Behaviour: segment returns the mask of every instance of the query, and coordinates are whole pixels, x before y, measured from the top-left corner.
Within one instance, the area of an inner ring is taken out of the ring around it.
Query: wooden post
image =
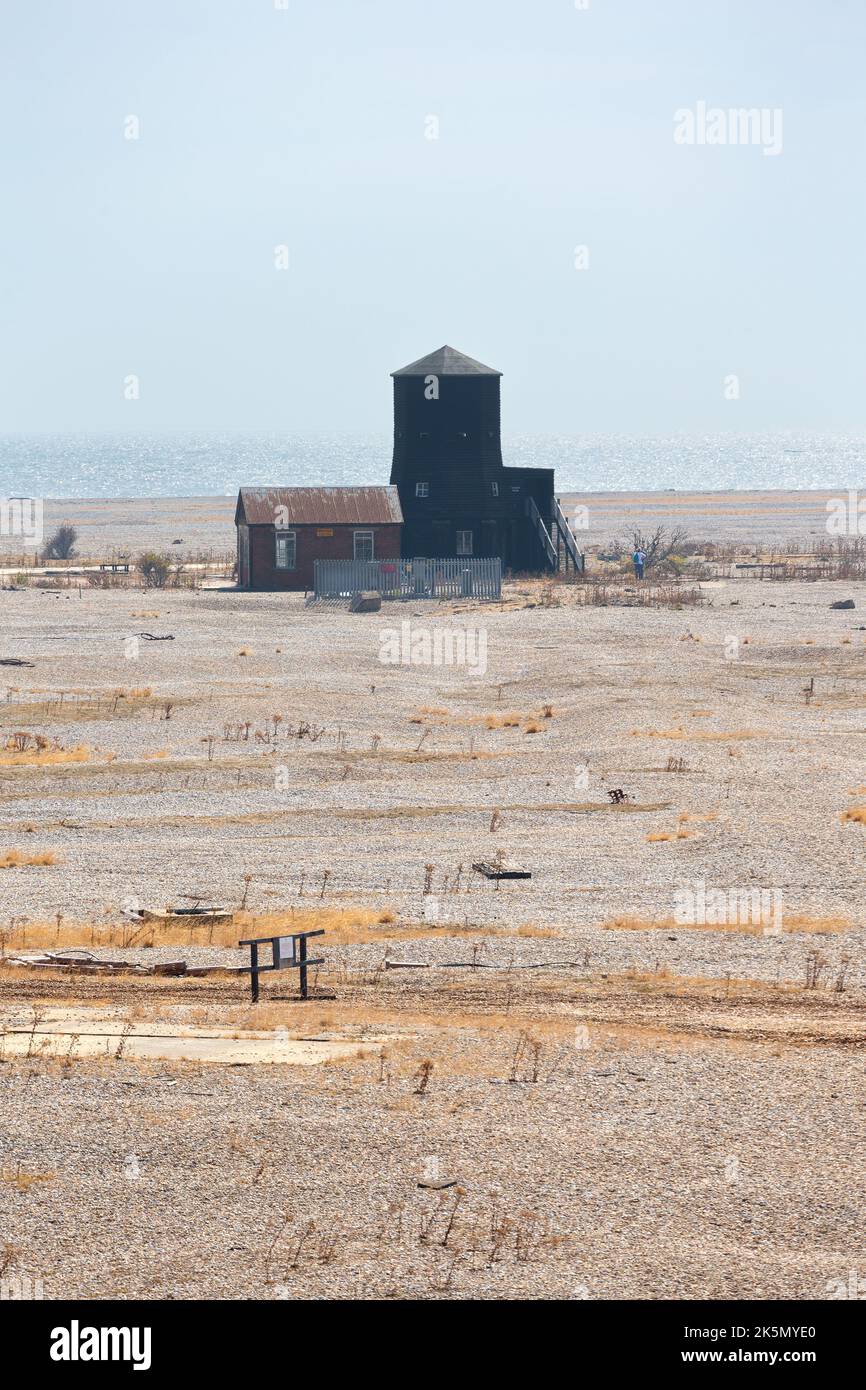
[[[300,966],[300,988],[301,998],[307,999],[308,995],[307,984],[307,968],[306,964],[307,956],[307,949],[306,936],[301,936],[299,940]]]
[[[250,942],[251,958],[251,983],[252,1003],[257,1003],[259,999],[258,957],[258,944],[255,942]]]

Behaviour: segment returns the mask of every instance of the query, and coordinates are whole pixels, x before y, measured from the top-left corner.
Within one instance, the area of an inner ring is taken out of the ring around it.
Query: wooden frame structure
[[[324,964],[323,958],[311,959],[307,956],[307,937],[324,935],[324,929],[239,941],[238,946],[250,946],[250,967],[243,967],[244,973],[251,973],[251,1001],[256,1004],[259,999],[259,974],[287,968],[298,968],[300,972],[300,998],[306,1000],[308,996],[307,970],[311,966]],[[270,945],[272,956],[271,963],[259,963],[259,946]]]

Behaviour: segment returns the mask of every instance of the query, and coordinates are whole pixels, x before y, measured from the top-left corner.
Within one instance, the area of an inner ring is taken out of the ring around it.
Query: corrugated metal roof
[[[398,491],[395,486],[341,487],[298,487],[240,488],[239,505],[249,525],[274,525],[278,508],[286,509],[279,519],[284,525],[369,525],[400,524],[403,520]]]
[[[499,376],[503,374],[459,352],[448,345],[444,346],[427,356],[391,373],[392,377],[408,375],[415,376],[435,375],[440,376],[461,376],[476,375]]]

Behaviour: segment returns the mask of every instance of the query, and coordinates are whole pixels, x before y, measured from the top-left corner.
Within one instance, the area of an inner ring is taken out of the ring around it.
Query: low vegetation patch
[[[32,853],[27,853],[13,849],[4,851],[0,850],[0,869],[41,866],[49,866],[57,863],[57,857],[53,852],[47,851]]]
[[[52,1172],[39,1173],[26,1170],[19,1164],[13,1169],[5,1169],[0,1172],[0,1180],[12,1186],[20,1192],[27,1192],[37,1185],[50,1182],[57,1176]]]
[[[88,762],[93,754],[89,745],[79,744],[71,748],[64,748],[58,740],[52,740],[42,735],[19,731],[6,737],[0,755],[0,766],[49,766],[63,764]]]
[[[673,934],[683,931],[731,932],[752,935],[763,935],[772,924],[745,920],[734,920],[723,922],[678,922],[672,916],[661,919],[649,919],[636,916],[622,915],[611,918],[600,925],[602,930],[642,932],[647,931],[663,931]],[[788,934],[834,934],[853,929],[854,924],[847,919],[835,916],[815,917],[805,914],[787,914],[782,917],[781,930]]]
[[[635,737],[652,738],[691,741],[724,741],[750,739],[764,736],[761,731],[753,730],[739,730],[715,732],[711,731],[689,730],[680,727],[666,730],[649,729],[645,730],[634,729],[630,731],[630,736]]]

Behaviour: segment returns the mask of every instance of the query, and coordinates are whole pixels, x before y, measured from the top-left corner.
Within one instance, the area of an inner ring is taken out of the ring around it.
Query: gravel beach
[[[33,664],[4,668],[0,800],[0,1010],[4,1035],[31,1029],[33,1045],[0,1061],[0,1234],[11,1270],[43,1280],[46,1298],[826,1298],[863,1263],[864,832],[866,793],[866,598],[862,582],[764,582],[742,577],[701,582],[701,604],[639,606],[627,583],[610,606],[584,606],[578,586],[512,583],[499,605],[402,604],[371,615],[230,589],[0,592],[0,657]],[[127,1057],[47,1056],[40,1048],[45,1010],[75,1006],[89,1016],[189,1029],[275,1029],[297,1039],[356,1040],[359,1052],[313,1065],[226,1065]],[[250,1008],[247,977],[78,974],[8,963],[28,953],[79,946],[106,960],[236,966],[247,960],[236,940],[297,921],[326,927],[311,1002],[297,1002],[294,972],[262,977],[262,1004]],[[384,663],[388,628],[474,633],[473,666]],[[197,899],[244,909],[236,925],[140,930],[133,914]],[[202,520],[202,544],[231,549],[230,501],[228,521]],[[477,862],[521,867],[531,878],[496,881],[472,870]]]

